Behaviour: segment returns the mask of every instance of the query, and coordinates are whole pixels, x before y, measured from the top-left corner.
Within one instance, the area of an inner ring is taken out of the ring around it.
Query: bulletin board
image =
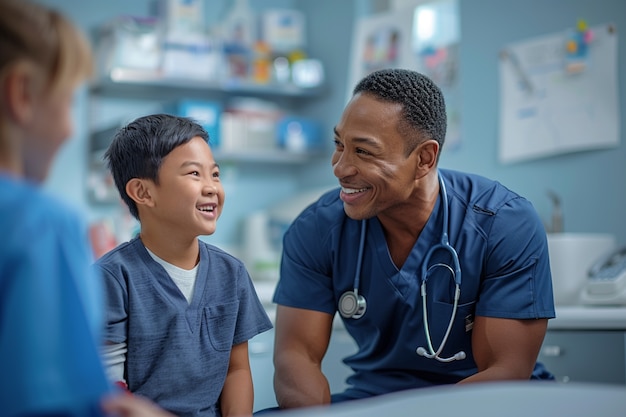
[[[577,151],[615,147],[619,145],[620,135],[617,60],[617,31],[614,25],[606,24],[586,29],[582,32],[575,28],[551,35],[534,38],[506,46],[499,54],[500,95],[499,158],[503,164]],[[581,47],[574,54],[569,48],[577,38]]]
[[[442,152],[450,152],[459,148],[461,141],[461,101],[459,77],[459,13],[457,0],[427,0],[412,8],[408,7],[361,18],[356,22],[353,37],[352,52],[346,102],[351,98],[353,88],[359,80],[374,71],[387,68],[404,68],[416,70],[431,78],[442,91],[446,102],[447,118],[447,129],[445,143]],[[429,30],[428,36],[420,36],[420,15],[427,15],[432,20],[425,22]]]
[[[414,15],[410,12],[399,12],[395,11],[362,18],[356,22],[353,38],[351,64],[346,102],[351,98],[352,90],[363,77],[377,70],[389,68],[410,68],[413,64],[411,45],[411,33]]]

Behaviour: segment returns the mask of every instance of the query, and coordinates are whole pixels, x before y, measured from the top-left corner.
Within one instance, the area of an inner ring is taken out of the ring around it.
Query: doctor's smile
[[[371,188],[353,188],[341,187],[341,199],[346,203],[351,204],[355,203],[368,192]]]

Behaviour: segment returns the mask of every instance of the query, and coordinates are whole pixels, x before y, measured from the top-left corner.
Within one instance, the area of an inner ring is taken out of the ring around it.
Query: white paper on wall
[[[501,162],[508,163],[577,151],[615,147],[619,145],[620,133],[617,64],[617,33],[613,25],[602,25],[589,29],[591,35],[583,57],[574,64],[567,53],[566,46],[575,30],[535,38],[506,46],[500,55],[499,69],[500,75],[500,124],[499,138],[500,142],[499,157]]]

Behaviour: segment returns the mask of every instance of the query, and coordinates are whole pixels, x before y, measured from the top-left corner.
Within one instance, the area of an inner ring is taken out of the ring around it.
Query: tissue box
[[[280,147],[293,152],[298,152],[321,151],[323,146],[321,134],[321,129],[318,123],[312,120],[300,117],[290,117],[282,118],[278,125],[278,143]]]
[[[305,17],[303,13],[297,10],[291,9],[276,9],[266,11],[262,16],[262,35],[263,39],[272,49],[275,53],[288,53],[295,50],[305,49],[306,45],[305,30]]]
[[[239,112],[223,112],[221,120],[221,124],[223,133],[222,137],[221,150],[228,152],[255,151],[266,151],[276,148],[276,137],[275,120],[265,115],[251,114]]]
[[[153,17],[119,16],[98,28],[95,45],[97,64],[97,68],[107,74],[114,69],[119,68],[139,70],[144,70],[150,72],[157,72],[161,64],[161,43],[158,30],[158,21]]]
[[[223,64],[223,58],[221,46],[215,39],[199,34],[187,35],[183,38],[179,38],[171,36],[165,39],[162,46],[162,51],[163,57],[161,70],[163,78],[184,79],[190,78],[203,81],[217,80],[220,76],[221,71]]]

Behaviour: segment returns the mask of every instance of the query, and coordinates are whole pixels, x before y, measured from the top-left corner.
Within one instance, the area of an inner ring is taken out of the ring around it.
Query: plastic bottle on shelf
[[[249,5],[247,0],[235,0],[235,3],[225,18],[221,26],[224,45],[224,51],[228,64],[228,69],[227,78],[248,78],[250,70],[250,56],[254,45],[256,41],[256,17]]]
[[[269,46],[267,43],[260,41],[256,41],[254,48],[254,52],[251,77],[255,83],[264,84],[270,82],[272,75],[272,70],[271,51]]]

